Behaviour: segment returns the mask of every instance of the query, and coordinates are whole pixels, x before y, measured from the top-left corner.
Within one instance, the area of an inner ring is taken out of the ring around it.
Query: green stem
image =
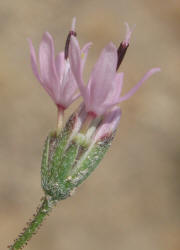
[[[28,244],[26,243],[31,239],[32,235],[36,233],[44,219],[49,213],[54,205],[56,204],[56,202],[52,200],[47,198],[48,197],[43,197],[41,206],[37,209],[37,213],[34,216],[33,220],[27,223],[27,226],[24,230],[15,241],[13,245],[9,246],[9,249],[11,250],[15,250],[22,249],[23,246]]]

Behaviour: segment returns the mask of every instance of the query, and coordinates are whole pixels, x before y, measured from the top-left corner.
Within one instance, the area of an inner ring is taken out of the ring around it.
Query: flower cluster
[[[125,100],[129,99],[149,77],[160,70],[159,68],[153,68],[147,72],[144,76],[128,93],[123,96],[121,96],[124,74],[123,72],[119,73],[117,72],[128,48],[132,31],[126,22],[126,35],[124,40],[120,44],[119,49],[111,42],[103,49],[96,63],[93,68],[87,84],[84,83],[83,76],[83,71],[87,56],[91,43],[87,43],[81,50],[76,36],[75,27],[76,19],[73,17],[72,26],[67,38],[64,51],[59,53],[55,58],[54,53],[54,43],[51,35],[47,32],[44,34],[39,48],[39,63],[37,62],[35,50],[30,39],[29,39],[31,58],[32,69],[36,77],[41,84],[51,97],[57,106],[58,110],[58,120],[62,120],[63,111],[80,96],[82,96],[87,114],[87,120],[91,121],[96,118],[104,116],[107,117],[109,113],[110,118],[107,118],[108,122],[103,121],[106,125],[105,130],[109,130],[114,131],[117,126],[116,120],[119,120],[121,112],[116,105]],[[112,113],[115,109],[120,111],[114,113],[112,120]],[[58,126],[62,126],[59,121]]]
[[[75,27],[75,17],[66,40],[64,51],[54,56],[54,44],[51,36],[47,31],[43,36],[39,49],[39,59],[37,63],[35,50],[30,39],[29,39],[32,69],[37,79],[53,100],[57,107],[58,113],[58,122],[56,131],[49,134],[45,144],[42,160],[41,173],[42,186],[46,195],[50,196],[52,200],[61,200],[70,196],[73,190],[86,179],[97,166],[110,146],[121,117],[121,111],[117,104],[131,97],[138,89],[151,75],[160,70],[159,68],[154,68],[148,71],[140,81],[126,94],[122,96],[121,93],[123,83],[124,73],[117,72],[122,62],[128,47],[133,29],[130,29],[126,22],[126,34],[125,38],[120,44],[118,48],[111,42],[103,49],[96,63],[93,68],[87,84],[84,83],[83,76],[83,72],[87,57],[88,51],[92,44],[88,43],[81,49],[78,42]],[[65,126],[62,125],[64,110],[81,95],[84,101],[68,120]]]

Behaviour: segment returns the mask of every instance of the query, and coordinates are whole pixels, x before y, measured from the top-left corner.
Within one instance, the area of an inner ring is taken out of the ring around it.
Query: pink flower
[[[107,45],[102,51],[99,58],[94,67],[87,85],[85,86],[83,79],[83,61],[81,57],[81,52],[77,38],[72,36],[69,51],[69,57],[70,61],[71,69],[74,75],[85,103],[86,110],[89,114],[98,115],[103,115],[106,111],[122,101],[126,100],[132,96],[144,82],[146,80],[152,75],[156,72],[161,70],[158,68],[154,68],[148,71],[145,75],[128,93],[121,97],[121,93],[123,82],[124,73],[118,73],[116,72],[121,63],[124,56],[129,45],[129,42],[132,31],[126,23],[126,36],[124,41],[120,45],[118,49],[116,47],[112,42]]]
[[[52,36],[47,32],[44,33],[39,49],[39,70],[38,67],[38,62],[37,62],[35,50],[30,39],[29,40],[31,59],[31,63],[33,72],[36,77],[41,84],[53,100],[59,109],[65,109],[74,101],[79,97],[79,94],[76,94],[77,88],[78,87],[75,79],[71,71],[68,57],[68,53],[69,45],[71,37],[76,35],[74,30],[75,26],[75,17],[72,23],[72,28],[69,33],[68,38],[66,42],[65,52],[60,52],[55,58],[54,53],[54,44]],[[82,59],[82,64],[84,64],[89,46],[91,44],[86,44],[80,53],[85,55],[83,61]]]

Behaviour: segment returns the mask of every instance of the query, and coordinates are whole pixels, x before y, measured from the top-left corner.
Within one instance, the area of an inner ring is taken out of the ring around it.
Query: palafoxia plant
[[[91,173],[97,166],[110,146],[121,117],[121,111],[117,104],[131,97],[138,89],[151,75],[160,70],[159,68],[154,68],[148,71],[142,79],[126,94],[121,97],[121,92],[123,83],[124,73],[117,73],[128,47],[132,31],[126,22],[126,36],[118,48],[111,42],[103,49],[93,69],[88,82],[85,86],[83,79],[83,71],[91,43],[87,43],[81,50],[76,36],[75,27],[75,17],[72,22],[72,26],[67,38],[64,51],[59,53],[55,58],[54,53],[54,43],[51,35],[47,32],[44,34],[39,48],[39,57],[37,62],[35,50],[30,39],[29,40],[32,70],[38,80],[53,100],[57,107],[58,114],[56,131],[51,132],[48,136],[45,142],[42,158],[41,173],[41,184],[45,195],[42,199],[42,203],[33,219],[29,222],[24,230],[9,248],[14,250],[22,248],[37,230],[46,216],[58,201],[65,199],[70,196],[73,192]],[[75,112],[70,117],[65,126],[63,126],[63,120],[64,112],[79,96],[83,96],[83,102]]]

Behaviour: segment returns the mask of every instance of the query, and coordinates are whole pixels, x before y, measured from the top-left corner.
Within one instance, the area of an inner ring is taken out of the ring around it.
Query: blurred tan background
[[[23,228],[26,222],[32,215],[42,195],[40,184],[40,167],[42,147],[47,134],[56,125],[56,109],[53,103],[34,77],[29,62],[29,50],[26,38],[31,37],[37,49],[44,31],[49,31],[53,36],[55,40],[56,51],[62,50],[73,16],[77,16],[77,29],[80,45],[91,40],[94,44],[88,58],[86,78],[98,56],[102,47],[112,40],[117,46],[124,37],[125,29],[124,24],[125,20],[131,25],[136,24],[136,28],[133,34],[128,52],[121,68],[125,73],[124,93],[138,81],[149,68],[160,66],[162,71],[150,79],[133,98],[126,102],[122,103],[123,116],[115,139],[111,148],[97,170],[91,176],[78,190],[74,196],[64,201],[56,207],[37,235],[28,243],[27,250],[121,250],[180,250],[180,159],[179,150],[180,142],[179,138],[180,108],[180,2],[176,0],[145,1],[141,0],[90,0],[38,0],[25,1],[21,0],[1,0],[0,5],[0,179],[0,249],[5,249]]]

